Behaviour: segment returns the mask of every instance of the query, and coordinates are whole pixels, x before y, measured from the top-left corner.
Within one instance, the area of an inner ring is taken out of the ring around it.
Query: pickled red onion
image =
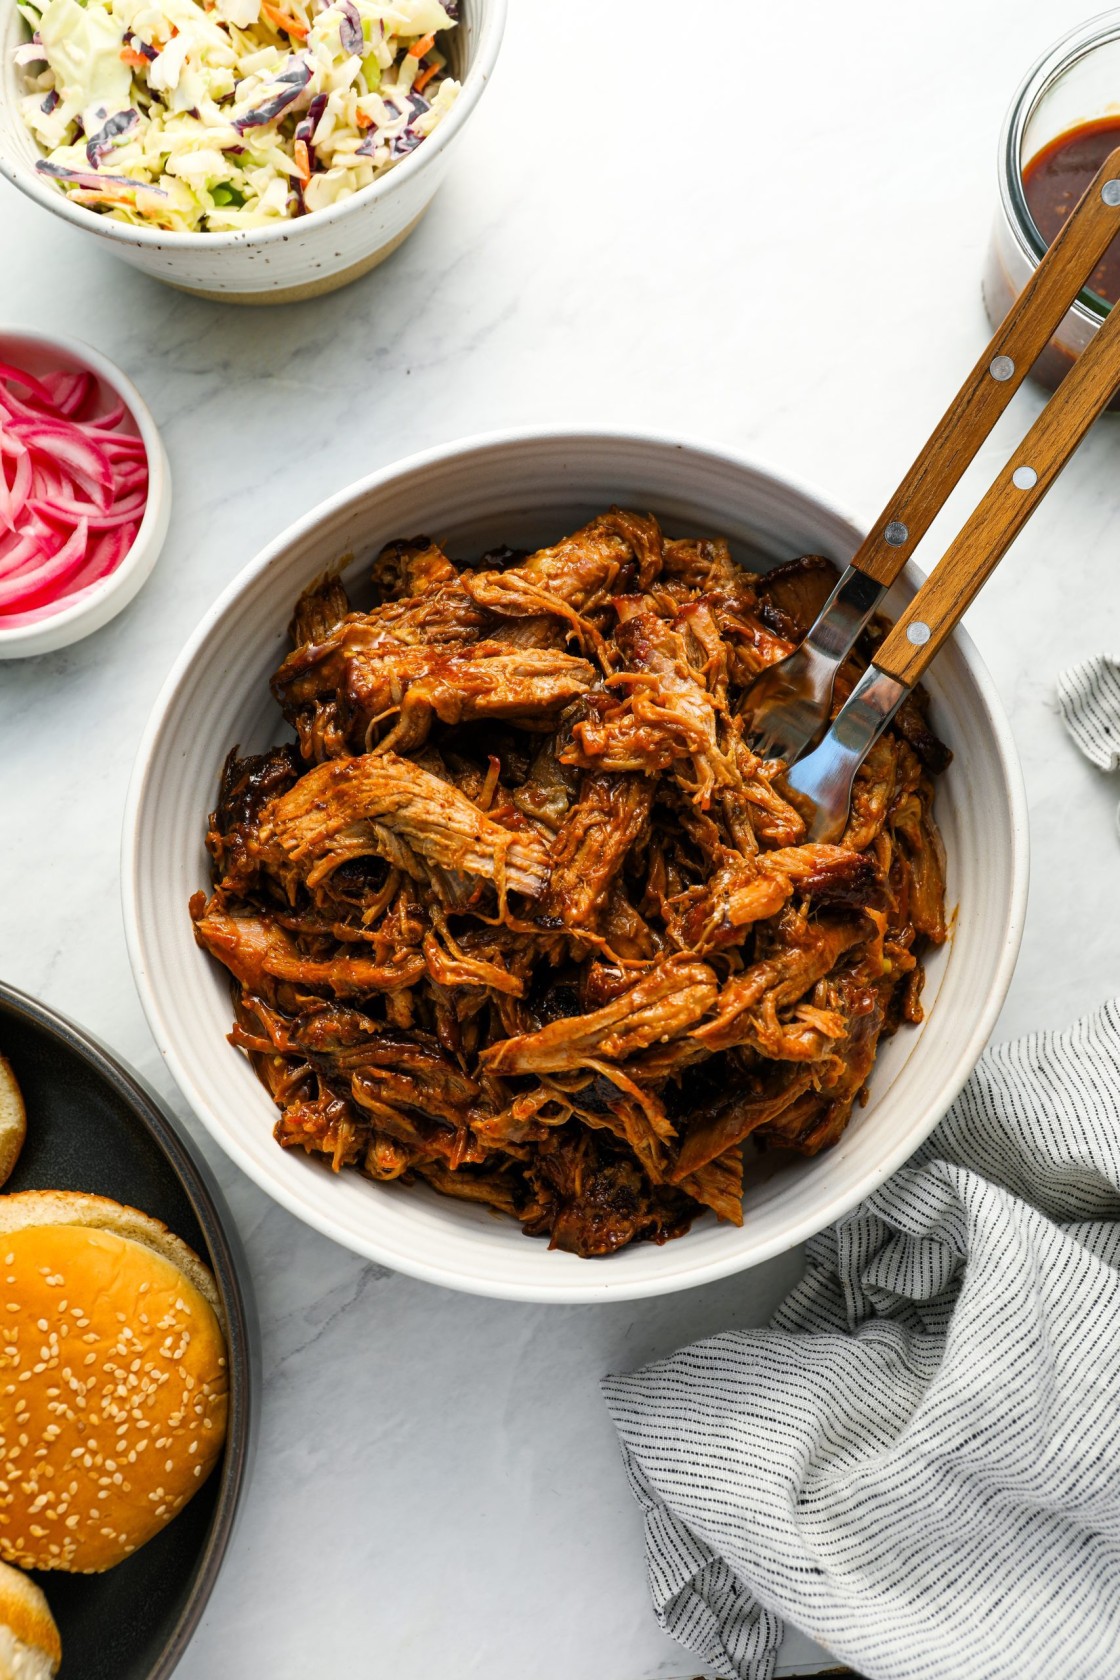
[[[118,429],[128,416],[119,398],[105,408],[102,388],[92,373],[59,371],[38,377],[0,360],[0,629],[36,622],[84,598],[121,563],[133,545],[144,514],[148,490],[147,457],[142,439]]]

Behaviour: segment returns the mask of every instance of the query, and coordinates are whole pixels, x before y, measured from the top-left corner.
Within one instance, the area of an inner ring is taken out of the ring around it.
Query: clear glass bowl
[[[1000,195],[983,282],[984,302],[993,327],[1001,322],[1047,249],[1026,204],[1022,172],[1034,157],[1063,133],[1089,122],[1115,117],[1120,128],[1120,10],[1111,10],[1081,24],[1049,49],[1023,80],[1012,103],[1001,136],[999,156]],[[1058,384],[1104,320],[1111,306],[1088,288],[1082,292],[1032,370],[1032,376],[1051,389]],[[1109,406],[1120,410],[1120,392]]]

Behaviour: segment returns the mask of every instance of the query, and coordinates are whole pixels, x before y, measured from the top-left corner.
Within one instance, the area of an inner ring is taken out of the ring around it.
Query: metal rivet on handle
[[[1005,382],[1011,378],[1015,371],[1015,363],[1011,357],[1002,354],[996,356],[990,364],[989,371],[992,377],[999,382]]]
[[[1103,184],[1101,191],[1101,197],[1104,203],[1111,207],[1120,206],[1120,179],[1111,179]]]
[[[1029,466],[1020,466],[1013,471],[1012,481],[1016,488],[1024,491],[1034,487],[1037,483],[1038,476],[1036,470]]]
[[[900,521],[890,521],[884,531],[884,539],[890,545],[896,547],[902,546],[907,542],[909,535],[908,527]]]
[[[915,621],[908,626],[906,633],[908,641],[912,644],[918,646],[924,645],[930,640],[931,634],[930,626],[922,621]]]

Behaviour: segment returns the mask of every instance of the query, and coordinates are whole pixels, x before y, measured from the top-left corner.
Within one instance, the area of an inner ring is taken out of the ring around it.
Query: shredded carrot
[[[431,80],[437,73],[439,66],[432,62],[415,79],[413,87],[416,92],[421,93]]]
[[[270,0],[262,0],[261,11],[273,27],[299,39],[306,39],[309,33],[309,26],[270,2]]]
[[[408,50],[408,56],[418,59],[422,58],[431,50],[435,43],[434,34],[428,34],[415,42]]]
[[[297,139],[293,145],[294,160],[298,168],[301,180],[305,187],[311,179],[311,170],[310,157],[306,142],[302,139]]]
[[[74,192],[69,196],[80,202],[90,204],[101,203],[133,210],[137,208],[130,198],[113,194],[103,190],[82,189]]]
[[[119,54],[120,59],[126,64],[135,68],[146,68],[148,61],[144,54],[130,47],[123,47]]]
[[[357,126],[361,129],[366,129],[374,126],[374,119],[359,108],[355,112]]]

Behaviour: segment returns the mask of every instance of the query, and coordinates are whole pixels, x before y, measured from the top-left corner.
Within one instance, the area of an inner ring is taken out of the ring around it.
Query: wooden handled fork
[[[1120,147],[1103,164],[838,583],[802,644],[791,655],[760,673],[744,696],[739,710],[748,743],[759,756],[783,758],[790,765],[819,736],[829,717],[835,676],[868,621],[948,497],[1120,229]],[[1068,456],[1068,451],[1043,484],[1041,466],[1031,463],[1041,482],[1027,498],[984,499],[991,519],[1014,515],[1018,531]],[[976,588],[1005,552],[1002,547],[988,563]],[[951,621],[935,638],[931,656],[951,626]],[[971,544],[980,535],[972,522],[966,529]],[[1071,451],[1099,408],[1073,437]],[[1048,425],[1062,425],[1063,405]]]
[[[1067,463],[1079,443],[1120,385],[1120,307],[1115,307],[1048,402],[1013,455],[876,652],[876,656],[816,749],[795,764],[786,777],[791,791],[812,806],[811,839],[835,840],[846,826],[853,778],[859,765]],[[1120,221],[1120,147],[1106,161],[1034,277],[1061,265],[1069,283],[1061,295],[1070,301],[1097,261],[1074,236],[1076,223],[1118,231]],[[989,428],[973,425],[970,409],[948,472],[942,471],[937,484],[920,459],[905,482],[921,487],[922,517],[929,523]],[[1075,269],[1059,247],[1064,239],[1067,252],[1076,243],[1079,266]],[[933,441],[944,464],[945,441],[938,430]],[[999,384],[1003,371],[992,366],[988,377]],[[1095,235],[1091,251],[1104,251]],[[1101,206],[1114,220],[1103,224]]]

